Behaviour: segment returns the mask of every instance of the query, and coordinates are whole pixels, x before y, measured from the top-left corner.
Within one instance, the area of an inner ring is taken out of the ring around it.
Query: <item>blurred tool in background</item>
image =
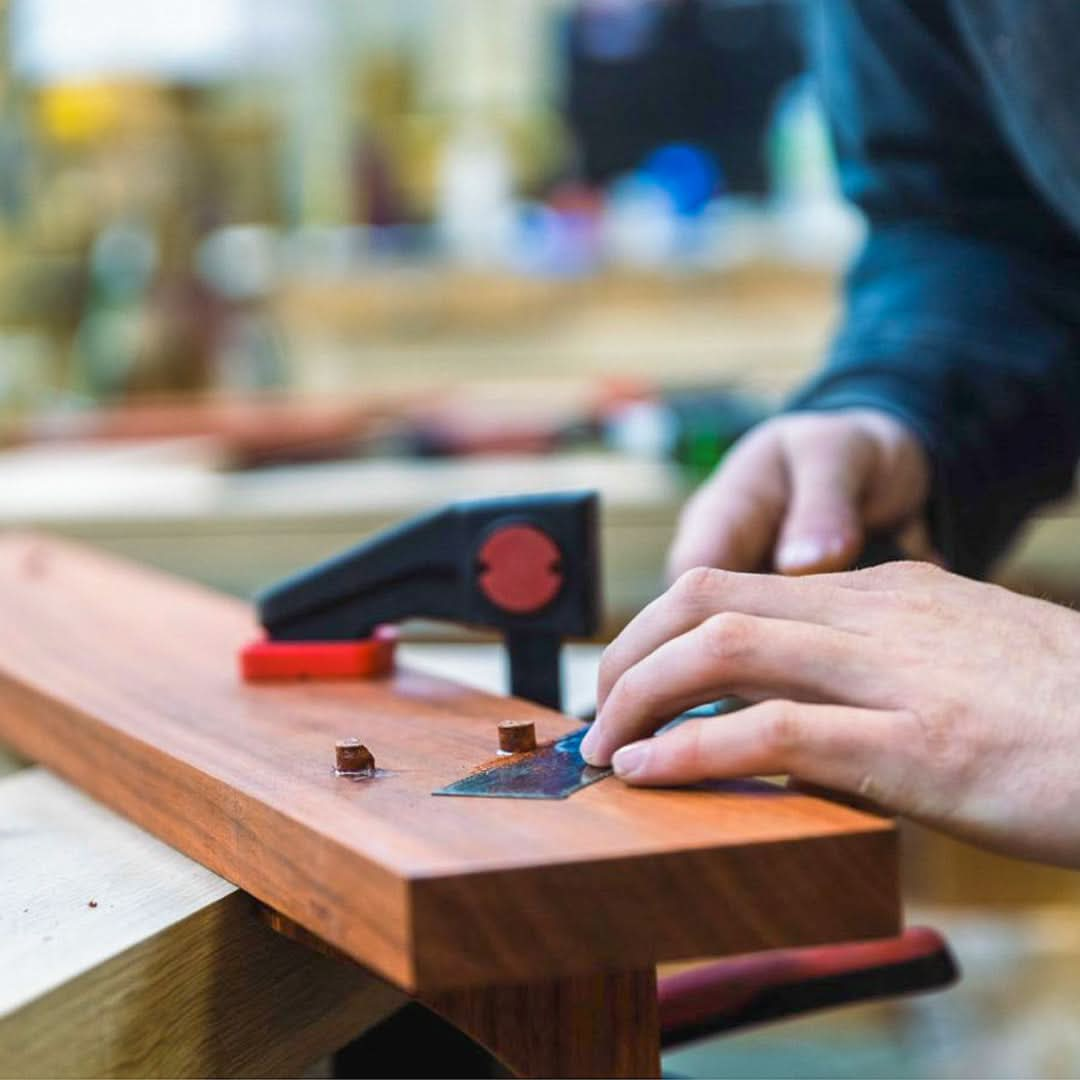
[[[214,440],[220,465],[235,469],[308,461],[321,461],[377,455],[402,458],[471,457],[496,454],[547,455],[562,451],[603,447],[623,455],[678,463],[692,482],[711,470],[737,438],[769,413],[764,402],[720,386],[670,389],[642,382],[601,380],[564,387],[562,394],[543,393],[543,386],[500,383],[475,385],[456,391],[432,391],[408,394],[362,394],[301,400],[256,395],[195,401],[146,399],[116,407],[42,411],[30,421],[1,433],[0,446],[66,442],[129,442],[200,438]]]

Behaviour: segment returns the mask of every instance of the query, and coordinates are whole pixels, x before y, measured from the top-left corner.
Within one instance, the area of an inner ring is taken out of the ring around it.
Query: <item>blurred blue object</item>
[[[702,213],[712,199],[723,187],[722,172],[715,158],[707,150],[689,143],[669,143],[653,151],[645,160],[641,172],[669,195],[676,210],[683,216],[696,216]]]

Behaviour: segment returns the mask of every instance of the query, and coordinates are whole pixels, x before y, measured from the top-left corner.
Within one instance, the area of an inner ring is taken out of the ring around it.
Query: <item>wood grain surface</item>
[[[555,979],[579,973],[640,968],[662,960],[893,934],[899,924],[895,835],[891,823],[839,805],[761,784],[735,784],[691,791],[632,790],[609,778],[561,802],[433,798],[430,793],[493,755],[499,720],[531,717],[542,741],[572,728],[570,718],[403,669],[381,682],[247,686],[237,678],[235,653],[256,629],[244,604],[50,538],[9,535],[0,540],[0,738],[52,768],[147,829],[397,984],[414,991]],[[334,740],[358,735],[374,752],[381,773],[368,782],[339,778],[332,771]]]
[[[522,985],[464,989],[425,997],[424,1001],[499,1058],[517,1076],[541,1077],[660,1077],[660,1026],[657,1005],[657,980],[654,968],[635,971],[578,976]]]
[[[398,990],[357,966],[339,964],[275,934],[262,924],[249,896],[40,768],[29,768],[0,783],[0,1078],[57,1077],[295,1076],[407,1001]]]

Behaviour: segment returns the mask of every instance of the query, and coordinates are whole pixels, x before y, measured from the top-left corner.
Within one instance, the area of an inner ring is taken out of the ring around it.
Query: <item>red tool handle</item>
[[[952,984],[960,973],[944,937],[929,928],[911,928],[898,938],[820,947],[780,950],[741,956],[664,977],[658,982],[662,1045],[669,1047],[726,1031],[837,1006],[940,988]]]

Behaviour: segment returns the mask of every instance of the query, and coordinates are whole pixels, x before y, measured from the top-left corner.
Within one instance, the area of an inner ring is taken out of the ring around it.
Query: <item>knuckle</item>
[[[902,581],[917,583],[932,581],[944,576],[945,572],[935,564],[923,561],[905,560],[889,564],[892,568],[896,578]]]
[[[968,710],[964,703],[957,701],[946,701],[930,715],[916,716],[921,732],[923,747],[928,763],[944,770],[946,774],[958,780],[967,776],[978,763],[982,755],[981,741],[978,737],[978,726],[965,723]]]
[[[600,662],[598,674],[598,682],[601,687],[612,687],[616,681],[621,667],[618,659],[610,646],[603,652]]]
[[[797,424],[799,418],[791,413],[765,420],[755,426],[740,439],[731,451],[732,455],[739,452],[745,452],[762,444],[775,443],[781,440],[784,432]]]
[[[902,785],[906,790],[905,799],[913,805],[921,801],[940,799],[942,812],[947,812],[970,787],[982,768],[989,747],[985,745],[978,726],[965,723],[966,708],[960,703],[944,703],[930,715],[906,709],[901,714],[912,733]],[[932,792],[927,792],[927,777],[933,778]]]
[[[896,576],[894,568],[900,564],[894,563],[882,563],[851,571],[852,578],[856,579],[874,588],[883,590],[888,588]]]
[[[696,776],[700,774],[705,760],[705,726],[702,720],[689,720],[679,726],[677,737],[667,740],[658,740],[658,744],[667,743],[665,750],[667,757],[667,764],[672,771],[683,776]]]
[[[784,755],[802,746],[805,740],[804,722],[795,704],[789,701],[777,700],[767,704],[762,718],[761,735],[763,743],[768,751]]]
[[[704,646],[710,656],[717,661],[730,662],[746,656],[753,647],[754,629],[754,619],[739,612],[729,612],[717,613],[709,618],[702,624]]]
[[[801,444],[808,443],[817,446],[823,435],[827,437],[857,433],[861,430],[857,421],[847,412],[823,412],[807,411],[794,413],[778,418],[777,423],[782,425],[781,430]]]
[[[901,560],[881,564],[856,571],[854,573],[871,584],[885,591],[896,591],[900,593],[915,587],[936,582],[946,576],[946,572],[936,564],[910,560]]]
[[[730,492],[732,484],[738,484],[738,478],[744,475],[747,469],[769,467],[784,451],[794,417],[785,416],[764,421],[739,438],[725,455],[708,481],[699,491],[703,493],[708,492],[714,500]]]
[[[697,566],[682,572],[673,588],[673,597],[680,606],[693,608],[700,605],[704,598],[714,593],[726,572],[706,566]]]
[[[936,582],[946,577],[947,573],[943,568],[933,562],[912,560],[904,562],[900,565],[904,568],[904,573],[910,576],[913,580],[925,582]]]

